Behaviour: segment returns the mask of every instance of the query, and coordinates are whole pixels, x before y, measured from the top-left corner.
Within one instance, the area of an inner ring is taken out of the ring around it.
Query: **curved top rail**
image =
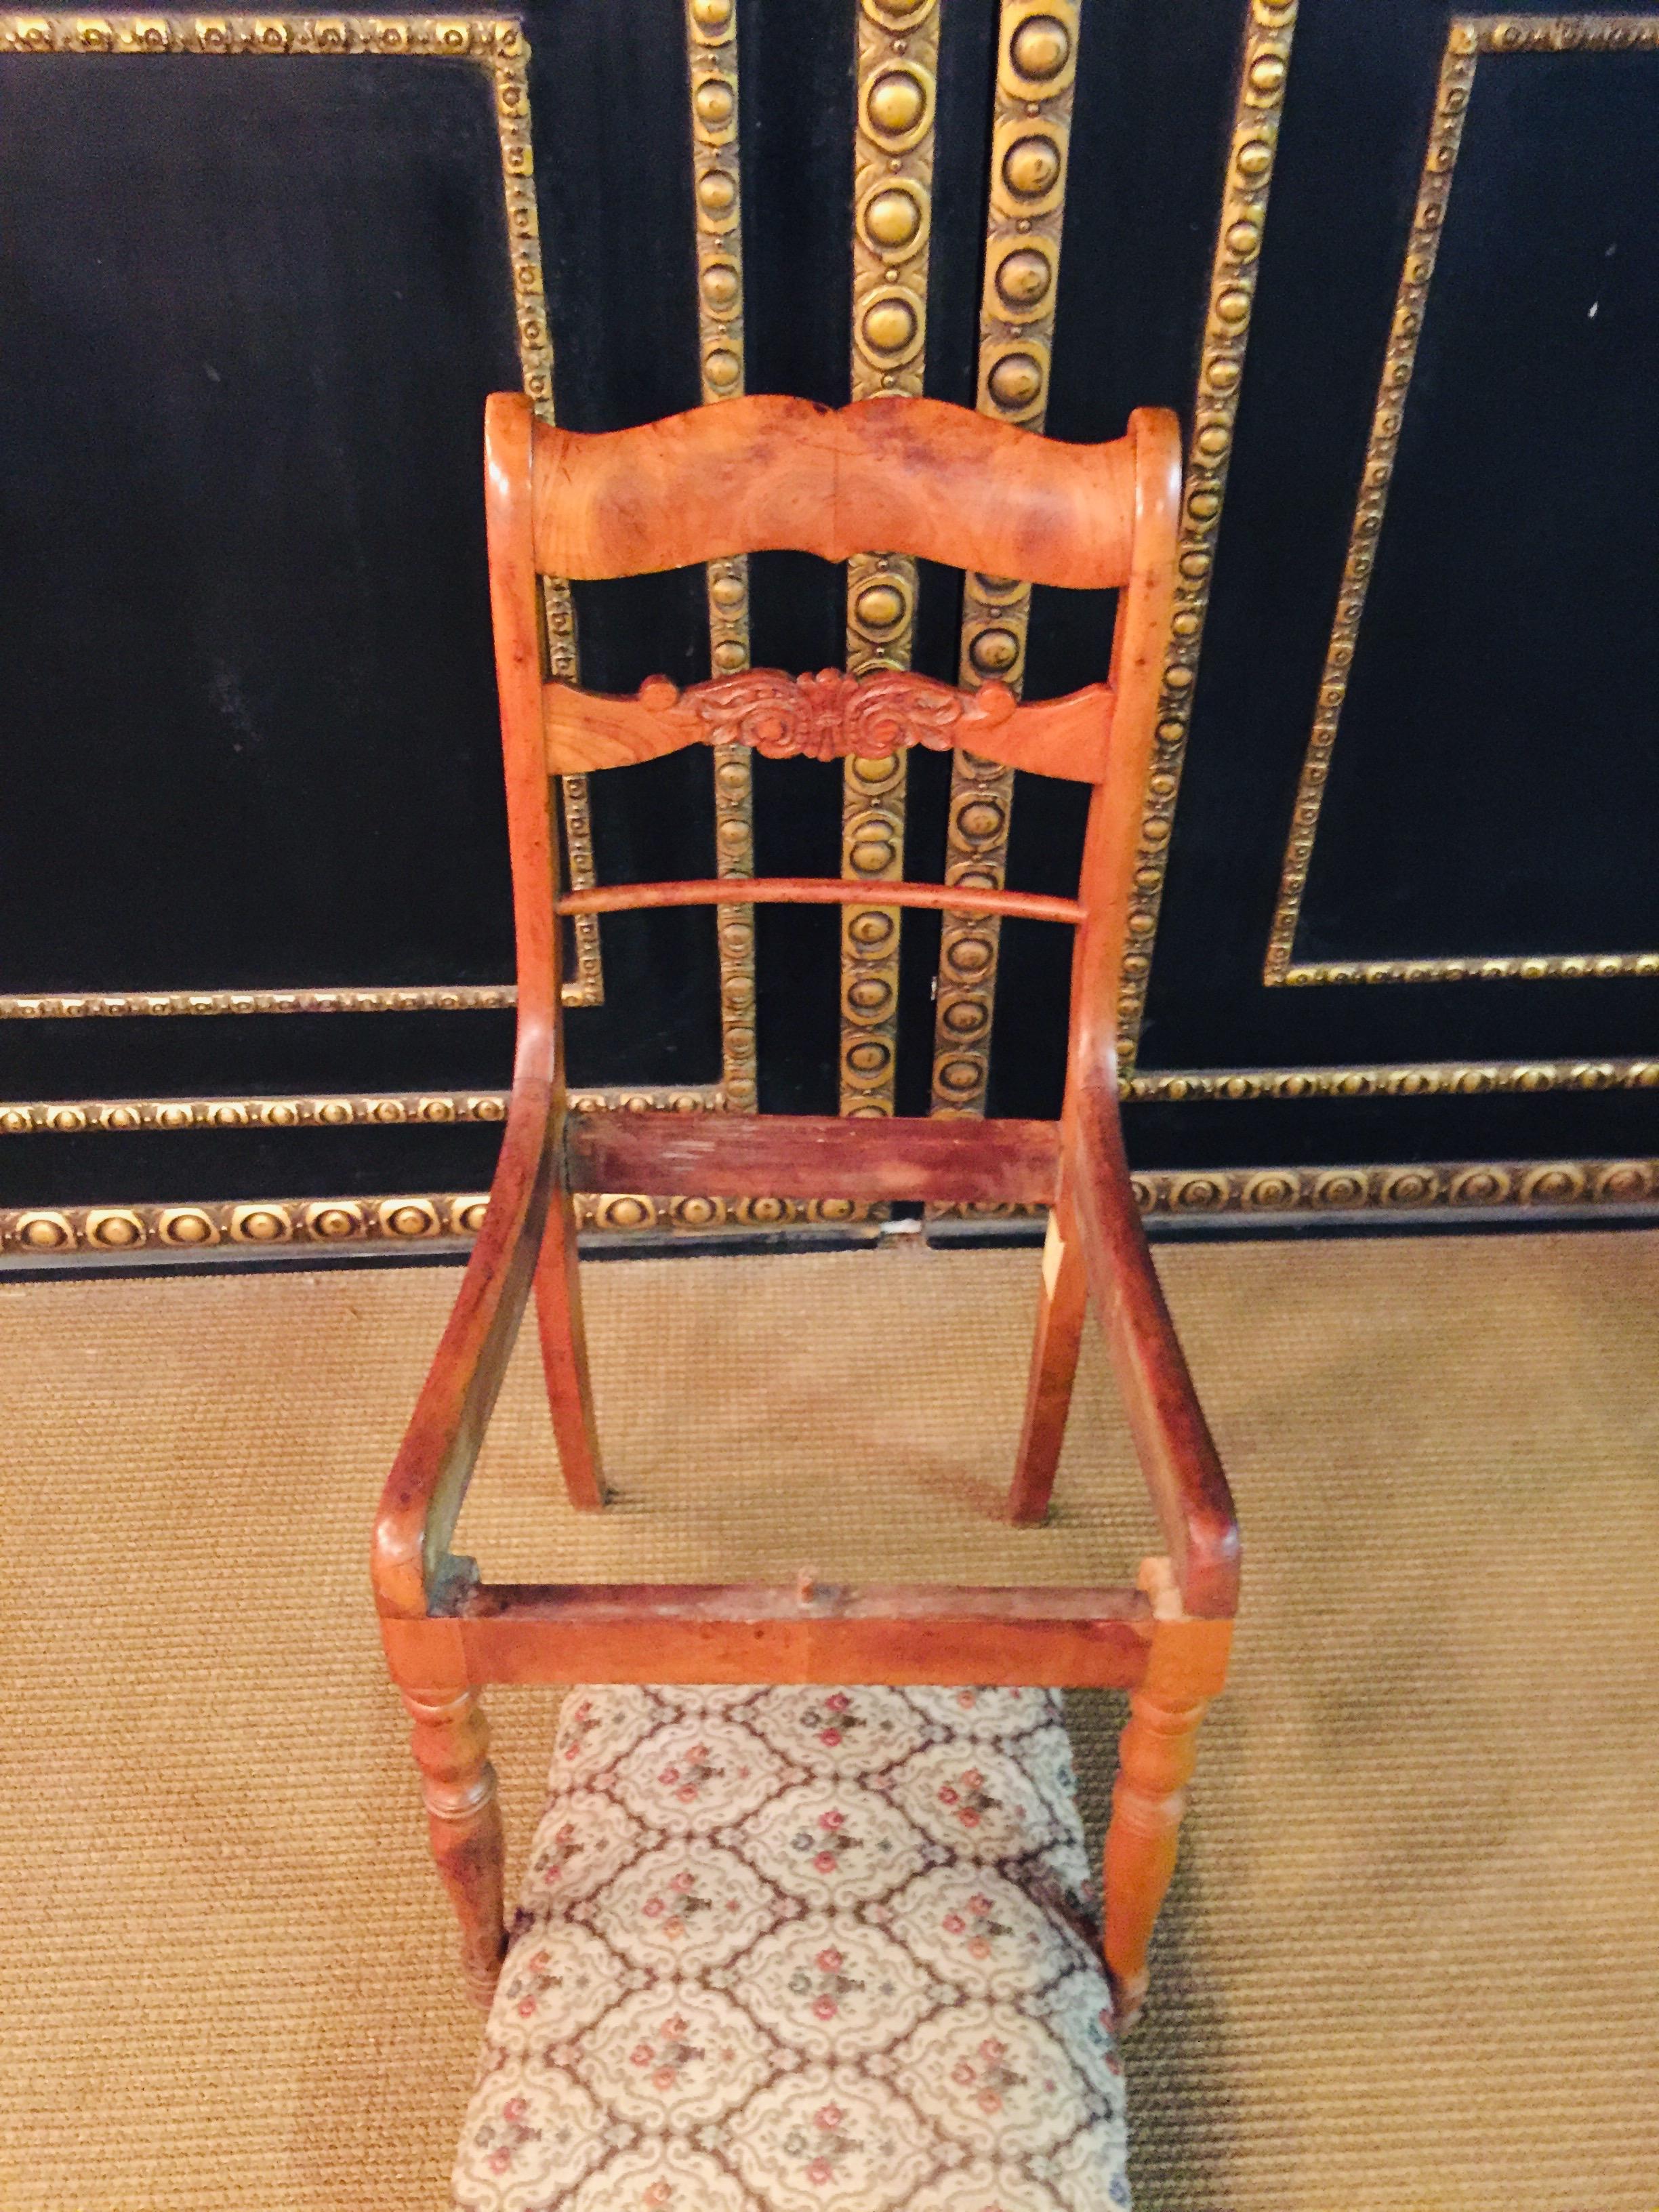
[[[583,434],[538,422],[534,433],[534,528],[537,565],[544,573],[589,580],[660,570],[744,553],[787,548],[838,562],[862,550],[905,553],[996,576],[1075,588],[1115,586],[1127,580],[1133,517],[1133,444],[1129,437],[1097,447],[1059,442],[940,401],[890,397],[861,401],[836,412],[800,398],[756,394],[618,432]]]

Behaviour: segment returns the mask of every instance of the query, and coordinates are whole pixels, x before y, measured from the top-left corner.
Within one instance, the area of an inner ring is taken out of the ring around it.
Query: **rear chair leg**
[[[1104,1850],[1105,1956],[1120,2035],[1134,2027],[1148,1988],[1147,1955],[1150,1938],[1173,1874],[1188,1782],[1195,1763],[1197,1730],[1206,1701],[1147,1692],[1144,1688],[1130,1693],[1131,1717],[1120,1739],[1119,1764]]]
[[[1086,1310],[1087,1280],[1080,1245],[1067,1218],[1057,1205],[1051,1212],[1043,1249],[1042,1283],[1022,1436],[1006,1508],[1007,1517],[1017,1525],[1040,1525],[1047,1515],[1065,1433]]]
[[[470,1997],[484,2010],[490,2006],[506,1945],[503,1916],[503,1839],[494,1770],[488,1759],[488,1728],[474,1692],[468,1689],[398,1686],[414,1724],[411,1741],[414,1757],[422,1774],[432,1855],[461,1927],[461,1963]]]
[[[551,1418],[565,1482],[572,1504],[580,1510],[599,1510],[605,1503],[579,1281],[574,1209],[568,1191],[556,1188],[550,1199],[535,1279],[539,1335]]]

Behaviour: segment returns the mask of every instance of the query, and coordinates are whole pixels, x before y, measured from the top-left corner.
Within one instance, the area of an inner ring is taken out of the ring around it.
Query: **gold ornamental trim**
[[[1142,1216],[1189,1218],[1206,1215],[1342,1214],[1373,1210],[1407,1212],[1534,1210],[1543,1212],[1651,1204],[1659,1192],[1659,1159],[1595,1158],[1405,1164],[1318,1168],[1261,1168],[1135,1176],[1133,1180]]]
[[[64,1134],[501,1122],[510,1095],[503,1090],[474,1089],[460,1091],[296,1092],[258,1095],[0,1101],[0,1135]],[[1659,1089],[1659,1059],[1402,1063],[1289,1069],[1222,1069],[1137,1074],[1125,1084],[1122,1095],[1132,1103],[1171,1103],[1376,1097],[1408,1098]],[[723,1110],[726,1102],[702,1087],[657,1086],[614,1087],[571,1093],[572,1110],[693,1113]]]
[[[145,1017],[405,1012],[511,1010],[516,1006],[516,988],[511,984],[367,988],[354,986],[198,990],[0,994],[0,1019],[62,1019]]]
[[[1617,14],[1572,14],[1555,16],[1468,15],[1455,20],[1450,38],[1474,52],[1494,54],[1534,52],[1612,52],[1659,47],[1659,16]]]
[[[686,0],[688,86],[691,130],[699,348],[702,401],[709,404],[741,395],[746,387],[737,0]],[[720,908],[715,922],[720,966],[723,1102],[739,1110],[754,1110],[757,1102],[755,915],[751,906]],[[720,877],[750,878],[754,872],[752,762],[745,749],[720,748],[714,763],[716,869]],[[747,670],[750,661],[749,575],[747,557],[733,556],[706,565],[711,672],[716,679]]]
[[[522,386],[542,419],[553,421],[553,355],[541,259],[527,71],[530,47],[518,18],[500,15],[73,14],[51,11],[0,15],[0,52],[36,54],[377,57],[473,63],[490,77],[501,167],[506,225]],[[46,1009],[45,1001],[101,996],[121,999],[123,1012],[148,1013],[164,998],[167,1012],[210,1011],[198,1000],[250,994],[170,991],[155,993],[7,994],[0,997],[0,1018]],[[561,779],[568,873],[574,889],[595,887],[586,779]],[[562,988],[567,1006],[599,1006],[605,997],[598,917],[574,919],[575,975]],[[574,614],[567,583],[544,581],[550,661],[555,673],[574,682],[576,672]],[[258,1006],[252,1011],[410,1011],[386,994],[361,993],[350,1006]],[[396,996],[453,1010],[440,987],[420,987]],[[280,990],[253,994],[263,999],[299,999],[304,993]],[[464,998],[463,1006],[493,1004],[493,1000]]]
[[[519,19],[497,15],[339,15],[115,14],[48,12],[0,15],[0,52],[148,54],[169,52],[208,55],[256,54],[375,55],[481,61],[494,70],[498,62],[520,62],[529,52]]]
[[[1137,1203],[1148,1221],[1244,1216],[1265,1223],[1281,1218],[1389,1213],[1533,1213],[1544,1219],[1659,1204],[1659,1159],[1587,1158],[1297,1168],[1246,1168],[1135,1175],[1132,1181]],[[0,1210],[0,1252],[9,1261],[50,1262],[82,1255],[121,1259],[164,1253],[232,1249],[459,1246],[476,1237],[487,1210],[488,1194],[458,1193],[20,1207]],[[627,1234],[848,1225],[870,1220],[873,1208],[846,1199],[801,1201],[766,1196],[731,1201],[697,1195],[659,1200],[639,1194],[613,1194],[577,1198],[578,1223],[583,1229]],[[986,1206],[970,1211],[988,1220],[1025,1209]]]
[[[1659,47],[1659,16],[1583,15],[1553,17],[1463,16],[1452,20],[1443,52],[1412,226],[1404,257],[1313,723],[1301,770],[1263,971],[1267,986],[1321,986],[1357,983],[1436,983],[1659,975],[1659,952],[1637,951],[1298,963],[1294,949],[1321,813],[1383,521],[1476,70],[1480,57],[1541,52],[1615,52]]]
[[[416,1121],[505,1121],[507,1091],[347,1091],[343,1093],[289,1091],[256,1097],[165,1097],[161,1099],[12,1099],[0,1103],[0,1137],[79,1137],[95,1129],[112,1135],[150,1130],[266,1128],[392,1128]],[[720,1113],[724,1101],[706,1088],[689,1088],[680,1083],[571,1092],[572,1113]]]
[[[1382,1097],[1402,1098],[1659,1088],[1659,1060],[1649,1059],[1571,1060],[1471,1062],[1406,1062],[1286,1069],[1222,1069],[1135,1074],[1123,1085],[1124,1098],[1135,1103],[1175,1103],[1218,1101],[1335,1099]]]
[[[1119,1062],[1126,1073],[1133,1068],[1139,1042],[1213,568],[1297,17],[1297,0],[1250,0],[1212,265],[1177,548],[1176,604],[1142,822],[1141,842],[1127,922],[1129,939],[1117,1012]]]
[[[506,1117],[507,1093],[501,1091],[430,1092],[382,1092],[356,1094],[305,1094],[228,1097],[0,1102],[0,1134],[167,1132],[472,1122],[499,1123]]]
[[[396,1248],[473,1239],[482,1227],[488,1205],[487,1192],[357,1196],[23,1207],[0,1210],[0,1252],[11,1260],[54,1261],[78,1255],[130,1259],[167,1252],[199,1252],[216,1247],[252,1249],[344,1247],[367,1244]],[[768,1197],[730,1200],[694,1196],[665,1200],[623,1194],[578,1196],[575,1206],[580,1228],[618,1231],[741,1230],[838,1225],[866,1219],[868,1208],[853,1200],[801,1201]]]
[[[860,0],[854,186],[851,396],[855,400],[890,393],[915,397],[923,392],[939,24],[943,0]],[[840,1111],[854,1115],[889,1115],[894,1111],[901,917],[896,907],[847,908],[842,918]],[[917,590],[917,564],[902,554],[862,553],[848,562],[846,665],[854,675],[909,668]],[[903,878],[908,763],[902,753],[875,758],[848,757],[843,771],[842,876],[854,881],[893,881]]]
[[[1059,276],[1079,16],[1073,0],[1003,0],[1000,20],[980,320],[976,403],[980,412],[1038,431],[1044,428]],[[931,1109],[934,1114],[984,1114],[1000,951],[1000,918],[947,912],[943,915],[936,991]],[[944,881],[981,889],[1003,889],[1017,778],[1012,769],[960,750],[953,757]],[[964,576],[958,682],[965,690],[999,678],[1018,694],[1023,687],[1030,600],[1029,583],[970,572]]]
[[[323,1092],[145,1098],[0,1101],[0,1135],[106,1133],[335,1127],[501,1122],[505,1119],[510,1093],[498,1090],[474,1089],[463,1091],[374,1091],[341,1094]],[[576,1112],[613,1110],[690,1114],[720,1109],[722,1103],[705,1088],[655,1085],[611,1088],[570,1093],[569,1106]]]

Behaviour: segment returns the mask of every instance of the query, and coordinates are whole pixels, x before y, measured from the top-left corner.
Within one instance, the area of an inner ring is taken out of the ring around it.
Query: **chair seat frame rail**
[[[883,398],[832,410],[784,397],[750,397],[617,434],[576,434],[534,421],[527,401],[504,393],[486,404],[485,499],[517,937],[518,1026],[513,1084],[488,1212],[381,1502],[373,1539],[373,1583],[389,1666],[410,1713],[435,1862],[459,1917],[468,1986],[487,2003],[504,1950],[501,1831],[478,1690],[489,1684],[609,1681],[1033,1685],[1126,1688],[1131,1696],[1105,1850],[1103,1950],[1123,2027],[1139,2012],[1152,1929],[1170,1878],[1200,1717],[1224,1682],[1239,1585],[1239,1534],[1231,1495],[1149,1253],[1130,1183],[1118,1109],[1115,1026],[1140,812],[1171,606],[1181,471],[1178,428],[1167,411],[1137,410],[1120,441],[1069,447],[934,400]],[[578,1280],[574,1194],[617,1188],[662,1195],[687,1188],[743,1195],[1033,1202],[1050,1208],[1024,1415],[1006,1513],[1025,1525],[1047,1516],[1088,1309],[1102,1327],[1166,1547],[1129,1589],[864,1585],[515,1585],[487,1583],[449,1545],[520,1322],[533,1292],[552,1425],[570,1502],[586,1512],[605,1504]],[[1066,1091],[1060,1121],[773,1115],[663,1116],[568,1109],[560,983],[561,916],[733,900],[925,907],[1027,916],[1075,932]],[[811,878],[627,884],[558,895],[552,778],[632,763],[700,741],[813,757],[945,744],[1092,786],[1078,896]],[[684,691],[657,678],[632,699],[602,698],[547,679],[538,612],[538,576],[613,577],[785,547],[838,561],[879,548],[1041,583],[1118,590],[1109,680],[1060,700],[1024,705],[994,684],[969,694],[920,678],[756,672]]]

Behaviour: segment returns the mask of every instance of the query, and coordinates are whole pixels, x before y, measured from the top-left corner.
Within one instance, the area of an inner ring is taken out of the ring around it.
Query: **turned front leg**
[[[1142,1691],[1130,1693],[1131,1717],[1120,1739],[1118,1770],[1104,1850],[1105,1957],[1121,2033],[1128,2031],[1139,2018],[1148,1986],[1147,1954],[1152,1933],[1173,1874],[1188,1784],[1194,1769],[1197,1728],[1205,1710],[1205,1700],[1180,1701]]]
[[[413,1723],[412,1753],[422,1775],[432,1855],[460,1925],[462,1965],[469,1995],[486,2010],[493,1996],[506,1944],[503,1915],[503,1838],[494,1770],[488,1759],[488,1726],[472,1690],[412,1688],[398,1686]]]

